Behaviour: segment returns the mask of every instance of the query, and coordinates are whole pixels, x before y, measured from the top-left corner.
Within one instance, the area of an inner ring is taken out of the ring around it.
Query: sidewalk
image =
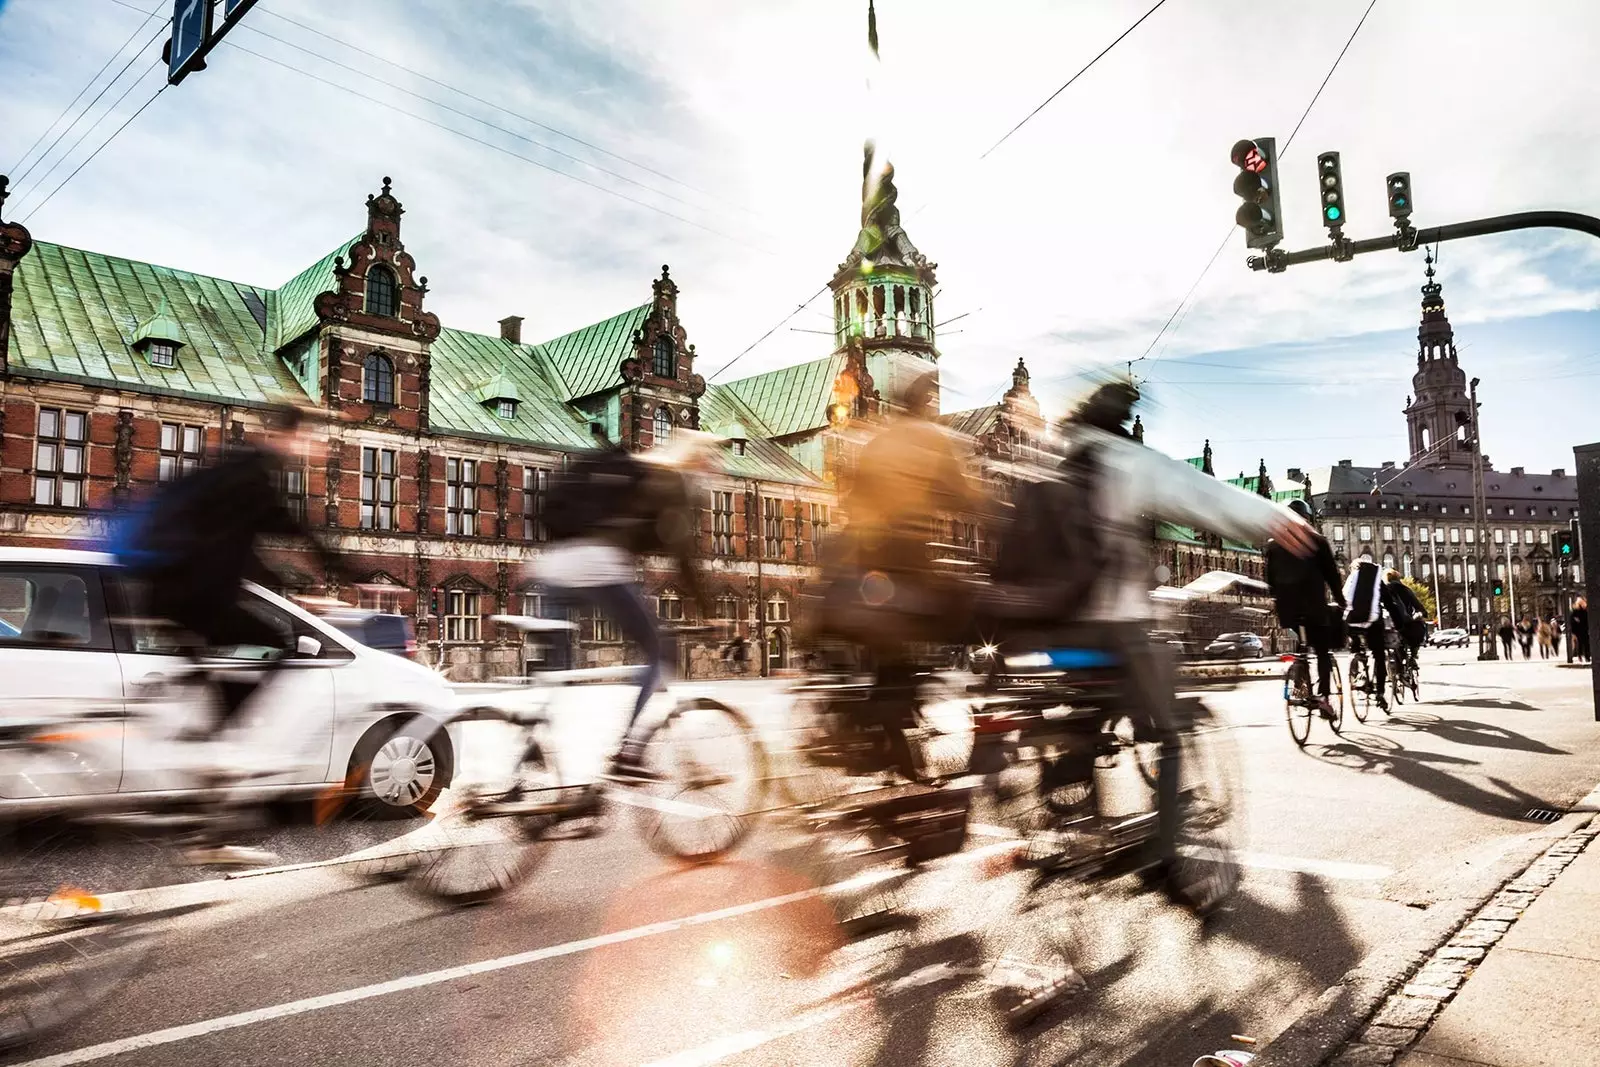
[[[1334,1064],[1393,1063],[1400,1067],[1576,1067],[1600,1065],[1600,867],[1599,819],[1561,840],[1519,878],[1513,881],[1388,1001],[1363,1036],[1363,1044],[1347,1048]],[[1419,1024],[1427,1028],[1413,1045],[1410,1039]],[[1391,1062],[1395,1046],[1411,1046]],[[1436,1015],[1438,1002],[1447,1001]]]

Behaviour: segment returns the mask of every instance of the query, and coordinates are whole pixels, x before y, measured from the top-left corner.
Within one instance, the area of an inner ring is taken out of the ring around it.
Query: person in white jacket
[[[1260,542],[1270,538],[1300,556],[1315,550],[1315,531],[1289,508],[1231,485],[1134,440],[1126,427],[1140,393],[1129,383],[1102,384],[1062,425],[1063,442],[1069,455],[1089,448],[1094,475],[1090,506],[1100,537],[1101,572],[1089,593],[1087,606],[1076,621],[1093,625],[1126,665],[1129,713],[1142,718],[1162,745],[1158,787],[1158,838],[1153,873],[1164,882],[1170,897],[1197,908],[1207,902],[1194,899],[1195,887],[1183,884],[1175,867],[1177,839],[1180,725],[1173,715],[1174,681],[1170,649],[1148,637],[1155,607],[1150,596],[1149,533],[1151,520],[1163,520],[1209,530],[1233,541]]]
[[[1381,710],[1388,711],[1386,696],[1387,670],[1387,645],[1383,620],[1385,592],[1379,569],[1370,554],[1362,553],[1347,579],[1343,590],[1347,606],[1345,618],[1349,631],[1352,650],[1359,651],[1364,643],[1370,651],[1372,678],[1376,685],[1376,702]]]

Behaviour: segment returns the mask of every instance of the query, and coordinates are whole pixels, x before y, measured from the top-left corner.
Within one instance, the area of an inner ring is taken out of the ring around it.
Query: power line
[[[1371,0],[1290,133],[1279,156],[1286,154],[1298,133],[1354,41],[1378,0]],[[1208,274],[1233,235],[1233,227],[1230,227],[1221,244],[1209,259],[1179,305],[1169,317],[1145,351],[1135,362],[1143,361],[1172,324],[1178,313],[1190,299]]]
[[[1164,4],[1167,0],[1158,0],[1155,4],[1037,106],[980,156],[980,160],[986,158],[1069,87]]]
[[[168,83],[164,80],[159,88],[104,141],[37,205],[30,209],[28,215],[21,220],[25,223],[47,204],[57,193],[81,171],[124,130],[158,97],[168,88]],[[122,101],[119,97],[118,104]]]
[[[803,310],[829,287],[825,284],[791,311],[764,333],[741,351],[710,376],[708,380],[716,377],[725,371],[773,334]]]
[[[776,255],[766,249],[648,202],[588,180],[502,146],[333,81],[225,39],[221,43],[225,46],[296,73],[366,101],[506,155],[570,180],[730,241],[769,255]]]
[[[101,76],[132,42],[149,20],[157,15],[162,8],[159,7],[147,14],[122,44],[108,58],[102,66],[84,85],[73,99],[28,148],[11,168],[11,172],[16,172],[34,151],[77,104]]]
[[[141,48],[133,54],[115,76],[100,91],[85,109],[75,118],[71,124],[58,135],[46,149],[27,169],[17,180],[19,183],[52,153],[56,146],[60,144],[94,108],[109,89],[115,85],[144,52],[151,47],[165,30],[167,24],[163,24]],[[34,185],[34,190],[42,185],[67,157],[71,155],[89,134],[110,112],[108,111],[78,139]],[[125,89],[123,96],[128,95]]]

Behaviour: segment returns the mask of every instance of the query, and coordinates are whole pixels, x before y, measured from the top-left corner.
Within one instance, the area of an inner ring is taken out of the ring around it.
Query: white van
[[[0,717],[28,717],[33,707],[117,709],[127,701],[128,715],[99,717],[72,732],[72,739],[24,752],[0,752],[0,820],[40,810],[127,803],[131,807],[180,797],[192,787],[190,773],[172,755],[183,747],[170,741],[206,711],[194,702],[133,703],[132,697],[189,666],[160,628],[131,617],[127,583],[112,557],[96,552],[0,547]],[[417,663],[366,647],[272,592],[248,583],[240,594],[245,607],[283,635],[280,649],[243,647],[215,650],[207,665],[224,670],[279,653],[289,657],[231,736],[241,747],[285,770],[247,786],[265,799],[318,796],[348,784],[379,814],[399,817],[426,812],[453,777],[457,745],[441,726],[457,704],[453,692],[440,676]]]

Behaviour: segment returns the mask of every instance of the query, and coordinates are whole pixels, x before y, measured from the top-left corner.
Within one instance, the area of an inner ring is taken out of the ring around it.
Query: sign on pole
[[[174,0],[173,28],[168,54],[169,84],[177,84],[190,73],[203,67],[203,57],[210,43],[212,20],[211,0]]]

